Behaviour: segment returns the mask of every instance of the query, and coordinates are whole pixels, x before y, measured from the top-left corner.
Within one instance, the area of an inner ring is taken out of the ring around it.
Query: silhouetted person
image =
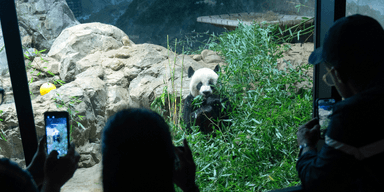
[[[382,120],[384,116],[384,60],[382,59],[384,51],[384,31],[380,24],[373,18],[357,14],[347,17],[341,18],[334,23],[326,34],[323,46],[316,49],[309,58],[309,63],[314,64],[324,63],[326,68],[343,100],[335,104],[325,136],[325,143],[318,154],[315,147],[319,137],[319,128],[317,120],[312,120],[299,128],[297,135],[299,144],[303,150],[296,167],[304,189],[308,191],[384,191],[381,183],[384,179],[384,136],[381,132],[383,128]]]

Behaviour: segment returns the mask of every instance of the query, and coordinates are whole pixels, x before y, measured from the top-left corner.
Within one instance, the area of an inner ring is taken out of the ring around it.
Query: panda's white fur
[[[216,128],[216,124],[212,124],[212,120],[223,119],[229,118],[225,113],[222,113],[222,104],[224,104],[225,108],[231,110],[231,107],[227,98],[220,98],[220,94],[216,92],[214,94],[213,85],[217,85],[218,77],[217,72],[221,70],[218,64],[214,70],[207,68],[202,68],[195,71],[189,66],[188,73],[188,77],[191,78],[190,83],[190,93],[184,101],[183,115],[183,119],[186,126],[187,131],[191,132],[191,126],[194,121],[198,127],[199,125],[201,132],[206,133],[211,132],[214,125]],[[199,95],[204,96],[204,100],[200,107],[192,105],[193,99]]]
[[[218,77],[218,75],[214,70],[207,68],[201,68],[192,73],[192,77],[190,81],[190,94],[194,97],[198,96],[199,94],[204,96],[205,95],[212,94],[212,90],[211,85],[216,85]],[[190,71],[188,74],[190,78]],[[201,86],[199,86],[199,83],[201,83]],[[214,69],[218,69],[218,67]],[[200,89],[197,88],[201,87],[200,88]]]

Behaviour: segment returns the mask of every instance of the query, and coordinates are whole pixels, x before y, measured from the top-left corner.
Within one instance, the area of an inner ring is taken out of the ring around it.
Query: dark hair
[[[365,90],[374,87],[378,85],[382,85],[384,81],[384,61],[378,59],[368,58],[363,64],[355,61],[346,60],[342,63],[348,63],[348,65],[342,65],[347,67],[334,67],[339,72],[340,78],[344,81],[348,81],[361,90]],[[325,63],[329,70],[332,66],[328,65],[330,64]]]
[[[162,117],[156,113],[150,110],[142,108],[129,108],[118,112],[109,118],[105,126],[102,137],[102,161],[103,167],[102,174],[104,192],[119,191],[123,190],[126,191],[174,191],[174,186],[172,180],[175,155],[171,138],[169,127]]]
[[[21,168],[14,162],[13,162],[6,158],[0,158],[0,183],[1,189],[2,191],[13,192],[38,192],[37,186],[36,185],[32,177],[28,171],[25,171]]]
[[[362,45],[358,48],[353,46],[349,47],[342,51],[344,56],[337,62],[335,67],[340,73],[342,80],[350,81],[354,85],[362,90],[364,90],[381,84],[382,78],[384,71],[384,61],[381,56],[384,50],[381,43],[377,43],[369,44],[363,42],[368,40],[364,38],[357,38],[354,40],[356,45]],[[369,30],[381,30],[382,35],[374,37],[377,42],[384,42],[384,32],[381,26],[376,20],[371,22],[377,23],[377,25],[373,25]],[[358,54],[355,50],[359,50]],[[367,30],[366,28],[361,30]]]
[[[343,18],[335,22],[336,23],[342,20],[357,20],[355,22],[353,31],[349,31],[346,35],[341,34],[335,35],[339,38],[340,42],[336,42],[333,44],[337,47],[336,53],[332,54],[327,53],[328,56],[331,62],[340,73],[341,79],[344,81],[349,81],[361,90],[364,90],[381,85],[382,78],[384,71],[383,69],[384,65],[382,55],[384,48],[382,45],[384,42],[384,32],[383,28],[377,20],[371,17],[358,14],[346,17],[350,19]],[[340,31],[349,30],[352,26],[352,24],[346,24],[339,28]],[[365,22],[358,22],[358,17],[365,17]],[[364,38],[356,38],[356,34],[365,34]]]

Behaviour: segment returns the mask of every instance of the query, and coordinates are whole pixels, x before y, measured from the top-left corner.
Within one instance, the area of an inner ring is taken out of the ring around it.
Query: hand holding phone
[[[55,189],[61,189],[59,188],[72,177],[78,166],[78,162],[81,156],[75,151],[75,147],[74,143],[70,143],[69,136],[70,138],[69,127],[69,113],[65,111],[49,111],[44,113],[45,126],[46,138],[46,143],[45,141],[48,157],[45,162],[44,171],[44,182],[43,191]]]
[[[64,157],[68,152],[70,140],[69,142],[69,113],[65,111],[49,111],[44,113],[45,128],[46,138],[46,142],[47,154],[50,154],[53,150],[57,150],[58,154],[57,158]]]
[[[71,142],[70,148],[66,156],[59,159],[57,159],[58,153],[55,149],[49,154],[44,167],[44,175],[45,173],[44,184],[42,192],[43,191],[47,191],[43,189],[47,189],[59,189],[71,178],[78,167],[78,163],[80,158],[80,156],[75,150],[75,144]]]
[[[324,143],[325,135],[328,126],[330,121],[330,117],[333,113],[333,106],[336,102],[335,99],[331,98],[323,98],[321,99],[317,98],[315,104],[315,116],[318,120],[318,124],[320,125],[320,136],[318,141],[316,145],[317,146],[317,150],[320,151]],[[300,157],[303,149],[300,149],[300,151],[298,157]],[[298,137],[298,142],[300,140],[299,136]]]
[[[178,170],[174,170],[173,182],[178,186],[184,191],[188,191],[186,190],[195,187],[195,178],[196,166],[193,160],[192,153],[188,145],[188,143],[186,139],[183,140],[184,147],[175,147],[175,152],[178,157],[180,160],[180,167]]]

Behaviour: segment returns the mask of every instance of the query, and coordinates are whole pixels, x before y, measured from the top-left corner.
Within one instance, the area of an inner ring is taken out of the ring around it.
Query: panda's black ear
[[[218,65],[214,68],[214,72],[218,73],[220,70],[220,66]]]
[[[191,66],[188,68],[188,77],[191,78],[193,76],[194,72],[195,72]]]

